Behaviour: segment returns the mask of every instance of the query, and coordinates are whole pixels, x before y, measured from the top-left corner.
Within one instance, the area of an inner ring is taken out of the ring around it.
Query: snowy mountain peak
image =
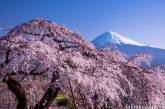
[[[132,40],[126,37],[114,32],[110,31],[106,32],[100,35],[95,39],[91,42],[95,44],[94,45],[98,48],[105,46],[103,45],[112,44],[125,44],[132,45],[141,46],[145,46],[145,45]]]
[[[132,40],[117,33],[113,32],[109,32],[112,36],[113,40],[117,40],[115,41],[119,44],[121,44],[121,43],[133,45],[146,46],[142,44]]]

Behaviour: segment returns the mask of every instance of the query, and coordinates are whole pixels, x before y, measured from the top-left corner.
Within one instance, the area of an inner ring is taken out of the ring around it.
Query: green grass
[[[67,97],[66,93],[65,93],[62,91],[60,91],[57,96],[54,100],[53,103],[59,106],[62,106],[71,107],[69,108],[73,107],[73,103],[72,100],[71,100]]]
[[[68,99],[65,94],[64,92],[60,91],[54,101],[57,105],[62,106],[66,106],[68,103]]]

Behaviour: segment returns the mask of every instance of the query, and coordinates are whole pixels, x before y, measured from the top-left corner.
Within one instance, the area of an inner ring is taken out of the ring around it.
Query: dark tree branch
[[[57,97],[58,91],[61,89],[59,88],[52,89],[54,88],[50,87],[49,87],[42,98],[40,102],[39,100],[39,103],[37,103],[34,109],[48,109],[55,97]]]
[[[77,109],[78,109],[76,105],[75,97],[74,96],[72,87],[70,79],[68,79],[70,89],[73,101],[74,105],[74,108]]]
[[[11,51],[10,49],[6,52],[6,56],[5,63],[8,64],[10,62],[9,57],[9,55]]]
[[[54,33],[50,32],[50,34],[43,34],[43,35],[29,32],[23,31],[23,33],[28,34],[30,34],[36,36],[42,36],[41,41],[45,38],[43,37],[47,37],[45,36],[49,37],[54,36]],[[80,46],[80,44],[76,42],[68,41],[64,40],[60,40],[55,37],[52,37],[55,42],[60,43],[64,42],[64,43],[77,44],[76,48],[78,46]]]
[[[56,98],[60,89],[58,78],[59,78],[59,75],[54,75],[52,79],[51,84],[45,93],[41,100],[35,105],[34,109],[48,109],[52,102],[53,102],[54,98]]]

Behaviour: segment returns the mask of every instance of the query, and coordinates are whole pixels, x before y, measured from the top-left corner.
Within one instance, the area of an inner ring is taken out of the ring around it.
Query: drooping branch
[[[17,108],[18,109],[27,109],[27,102],[25,92],[23,88],[19,82],[15,80],[10,76],[8,76],[6,75],[3,80],[3,82],[5,82],[8,86],[8,87],[15,95],[18,101]]]
[[[33,33],[25,31],[23,31],[24,34],[28,34],[36,36],[41,36],[41,38],[42,36],[41,41],[43,41],[45,37],[51,37],[52,39],[53,40],[58,43],[59,43],[60,49],[61,50],[63,50],[69,48],[77,48],[81,46],[82,47],[79,43],[66,40],[62,39],[64,40],[56,39],[58,38],[54,37],[55,36],[53,32],[49,30],[50,33],[49,34],[45,33],[43,34]],[[70,44],[72,45],[67,45],[66,43]]]
[[[74,95],[73,92],[73,91],[70,79],[68,79],[70,89],[72,98],[73,99],[74,107],[76,109],[77,109],[77,108]]]

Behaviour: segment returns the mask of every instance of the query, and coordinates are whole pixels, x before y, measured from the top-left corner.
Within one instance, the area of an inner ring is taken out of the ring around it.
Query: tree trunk
[[[4,81],[8,86],[9,90],[11,90],[15,95],[18,101],[17,108],[18,109],[28,109],[27,106],[27,101],[25,92],[23,88],[19,82],[15,80],[10,76],[6,75],[3,79],[3,83]],[[56,98],[58,93],[60,89],[60,85],[58,80],[57,82],[57,78],[59,77],[55,76],[54,76],[49,87],[46,91],[41,100],[35,105],[34,109],[48,109],[52,102],[53,102],[54,98]]]
[[[5,82],[8,86],[9,90],[11,90],[15,95],[18,101],[17,108],[18,109],[27,109],[27,102],[25,92],[23,88],[20,83],[9,76],[5,76],[3,80],[3,82]]]

